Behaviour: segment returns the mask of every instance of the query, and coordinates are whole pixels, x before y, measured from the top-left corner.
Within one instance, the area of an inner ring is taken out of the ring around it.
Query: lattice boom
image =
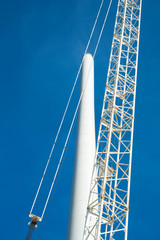
[[[127,240],[128,220],[131,170],[133,135],[135,104],[136,83],[137,77],[138,51],[139,47],[140,21],[141,17],[141,0],[119,0],[117,12],[113,39],[107,79],[101,118],[100,123],[100,127],[97,145],[97,150],[90,193],[89,205],[88,206],[85,230],[84,239],[107,240],[120,240],[124,239]]]

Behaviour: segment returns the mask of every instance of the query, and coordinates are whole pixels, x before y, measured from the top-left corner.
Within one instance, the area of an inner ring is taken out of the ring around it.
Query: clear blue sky
[[[29,221],[28,214],[55,136],[70,92],[79,67],[100,2],[93,0],[74,0],[69,1],[47,0],[8,0],[0,2],[0,117],[0,170],[0,186],[1,216],[0,220],[1,234],[1,239],[6,240],[13,239],[20,240],[25,239]],[[160,7],[160,0],[153,1],[143,1],[139,61],[134,140],[131,191],[129,224],[129,240],[143,240],[160,239],[160,233],[159,229],[160,223],[160,211],[159,207],[160,197],[160,174],[159,140],[160,130],[159,126],[160,110],[160,102],[159,98],[160,88],[160,51],[159,47],[160,29],[159,11]],[[66,239],[74,155],[76,129],[75,125],[56,188],[48,213],[45,226],[41,223],[34,233],[33,240],[39,240],[40,232],[44,229],[41,239],[50,240],[62,240]],[[95,99],[96,121],[96,134],[98,130],[112,38],[117,0],[113,0],[113,4],[97,55],[95,59]],[[78,84],[72,104],[56,151],[40,197],[35,214],[40,212],[47,190],[54,172],[55,166],[69,126],[79,91]],[[96,42],[96,35],[89,51],[92,53]],[[97,35],[104,16],[103,11],[101,20],[96,30]]]

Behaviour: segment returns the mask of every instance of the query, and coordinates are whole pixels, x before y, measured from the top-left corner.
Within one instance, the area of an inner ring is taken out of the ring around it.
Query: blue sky
[[[0,220],[1,232],[1,239],[5,240],[12,239],[25,239],[29,220],[28,215],[45,165],[47,160],[67,101],[83,55],[100,2],[93,0],[60,1],[42,0],[15,1],[8,0],[0,2],[0,110],[1,121],[0,128],[0,167],[1,171],[0,178],[1,189],[0,193],[1,205],[1,216]],[[153,5],[150,1],[143,1],[140,47],[137,90],[132,173],[128,240],[141,240],[160,239],[159,225],[160,225],[159,211],[160,194],[159,177],[160,162],[159,151],[159,139],[160,131],[159,124],[160,112],[159,101],[160,84],[159,77],[160,59],[159,41],[160,35],[159,26],[160,22],[159,17],[160,2],[155,0]],[[42,239],[49,240],[53,239],[62,240],[66,238],[74,154],[76,131],[75,124],[69,145],[50,205],[45,224],[40,223],[33,236],[33,240],[39,240],[41,232]],[[95,60],[95,100],[96,122],[96,134],[98,130],[107,71],[115,18],[117,0],[113,0],[113,4]],[[78,85],[62,131],[62,135],[59,141],[45,182],[37,205],[35,214],[40,212],[60,153],[75,106],[79,92],[79,83]],[[96,35],[88,51],[93,52],[104,14],[106,5],[96,31]]]

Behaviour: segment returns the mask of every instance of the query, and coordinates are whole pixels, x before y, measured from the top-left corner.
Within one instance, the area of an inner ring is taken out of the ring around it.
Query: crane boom
[[[92,178],[89,201],[87,211],[83,239],[108,240],[120,240],[124,239],[127,240],[129,205],[130,188],[131,168],[132,156],[133,134],[134,123],[135,103],[138,58],[141,12],[142,0],[119,0],[118,5],[111,52],[105,91],[98,138],[97,145],[97,149]],[[92,221],[93,216],[96,217],[96,221]]]

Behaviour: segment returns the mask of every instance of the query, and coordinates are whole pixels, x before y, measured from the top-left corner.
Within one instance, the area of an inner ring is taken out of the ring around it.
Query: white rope
[[[44,171],[39,185],[38,189],[36,193],[36,195],[33,202],[30,213],[31,214],[37,199],[41,186],[43,182],[44,177],[46,173],[47,169],[51,159],[53,152],[54,149],[59,135],[61,129],[67,112],[72,96],[78,79],[82,66],[83,62],[83,59],[82,59],[77,75],[72,89],[70,94],[69,99],[66,106],[63,116],[58,129],[57,134],[54,141],[49,157]],[[91,41],[96,25],[101,11],[104,0],[102,0],[101,2],[100,9],[99,7],[98,13],[96,17],[96,19],[91,32],[88,43],[87,44],[87,48],[86,46],[85,53],[84,53],[85,55],[87,51]]]
[[[56,171],[51,187],[45,204],[41,218],[42,219],[44,215],[49,199],[55,182],[58,172],[60,165],[62,161],[63,156],[66,148],[71,131],[77,114],[79,108],[84,92],[87,85],[88,79],[85,84],[85,86],[81,93],[76,109],[76,110],[73,117],[68,134],[64,145],[63,149],[58,166],[57,167]],[[104,28],[106,22],[110,9],[112,2],[112,0],[110,0],[110,4],[109,4],[107,12],[105,16],[105,17],[101,30],[97,43],[96,47],[94,52],[93,59],[94,60],[96,54],[101,38]],[[92,64],[93,66],[93,60],[90,68],[91,71]],[[89,71],[88,77],[89,77],[90,71]],[[83,64],[83,59],[82,62]]]

